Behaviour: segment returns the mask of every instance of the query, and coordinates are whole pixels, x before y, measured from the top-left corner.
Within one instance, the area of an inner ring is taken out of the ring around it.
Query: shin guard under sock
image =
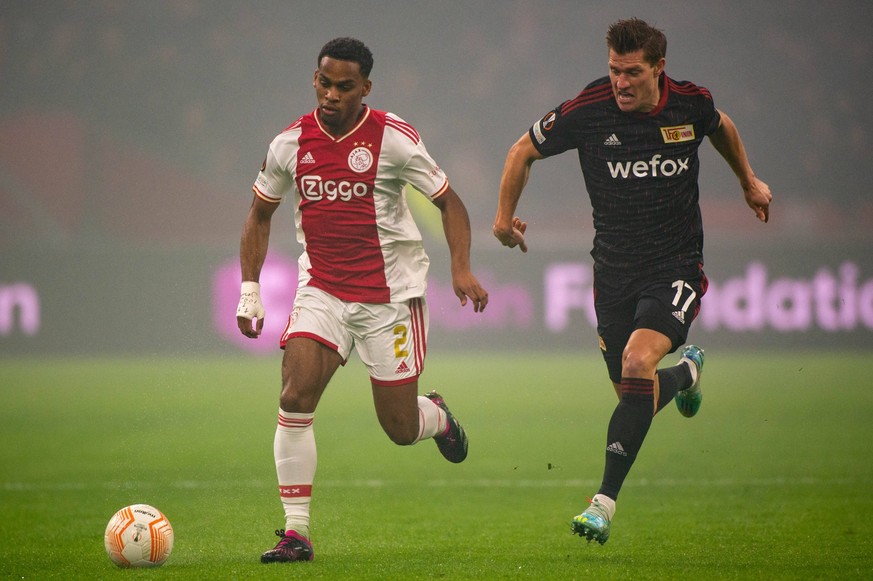
[[[653,419],[654,380],[635,378],[622,378],[621,388],[622,392],[621,399],[614,412],[609,423],[607,434],[606,463],[602,483],[599,492],[615,500],[637,456]]]
[[[279,491],[285,514],[285,526],[287,530],[294,530],[305,537],[309,537],[309,523],[312,488],[317,462],[316,447],[313,428],[314,413],[290,413],[280,409],[274,441],[274,456],[279,486]]]

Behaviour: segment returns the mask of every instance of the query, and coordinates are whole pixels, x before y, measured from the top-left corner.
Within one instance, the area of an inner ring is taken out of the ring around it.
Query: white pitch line
[[[142,481],[110,482],[95,485],[81,482],[3,482],[0,490],[8,493],[43,491],[133,490],[169,488],[183,490],[230,489],[255,489],[276,487],[275,481],[246,480],[242,481],[179,480],[167,483]],[[677,479],[668,478],[656,479],[632,479],[626,483],[625,487],[662,487],[727,488],[747,486],[761,487],[808,486],[842,485],[865,483],[873,483],[870,479],[847,477],[820,478],[814,477],[767,477],[769,478]],[[599,485],[600,481],[592,479],[522,479],[471,479],[452,480],[444,479],[427,482],[423,486],[434,488],[485,488],[489,489],[566,488],[590,489]],[[401,480],[361,479],[357,480],[316,480],[315,486],[327,488],[384,488],[415,485],[419,485],[419,481]]]

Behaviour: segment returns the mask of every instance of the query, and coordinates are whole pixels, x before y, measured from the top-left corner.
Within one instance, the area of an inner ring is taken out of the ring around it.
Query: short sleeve
[[[256,195],[267,202],[280,203],[291,188],[291,177],[287,167],[280,161],[280,157],[277,153],[277,143],[275,140],[271,145],[252,188]]]
[[[401,166],[400,179],[413,187],[432,200],[445,192],[448,187],[448,180],[446,175],[429,153],[426,148],[418,133],[412,126],[393,114],[387,114],[386,119],[386,132],[382,150],[388,149]]]
[[[529,130],[529,135],[535,147],[542,156],[547,157],[559,154],[576,147],[573,137],[572,125],[568,121],[568,117],[562,114],[563,104],[550,111],[535,123]]]

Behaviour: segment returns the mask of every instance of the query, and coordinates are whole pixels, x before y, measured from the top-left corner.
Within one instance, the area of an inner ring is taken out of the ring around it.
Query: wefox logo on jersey
[[[344,180],[339,181],[333,180],[323,180],[321,176],[313,175],[308,175],[300,177],[300,189],[302,197],[308,200],[317,201],[322,199],[331,200],[339,199],[343,201],[348,201],[355,197],[364,197],[368,192],[368,185],[363,182],[351,182]]]
[[[671,159],[662,159],[662,154],[656,154],[649,160],[645,160],[621,162],[616,162],[608,161],[607,163],[612,178],[621,178],[626,179],[632,177],[642,178],[645,177],[671,177],[675,175],[679,175],[689,170],[689,164],[690,158],[679,159],[675,160]]]

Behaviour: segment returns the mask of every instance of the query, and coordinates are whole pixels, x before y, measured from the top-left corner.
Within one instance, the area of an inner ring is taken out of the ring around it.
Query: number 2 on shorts
[[[406,349],[407,339],[407,327],[404,325],[396,325],[393,330],[395,337],[394,345],[395,355],[398,358],[404,358],[408,356],[408,350]]]

